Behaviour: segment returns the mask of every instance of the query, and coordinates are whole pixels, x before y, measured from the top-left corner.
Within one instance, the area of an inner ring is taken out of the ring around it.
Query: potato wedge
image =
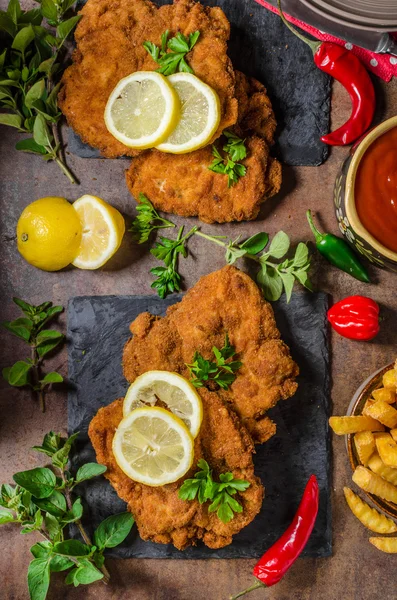
[[[366,414],[367,415],[377,420],[386,426],[390,428],[395,428],[397,425],[397,410],[387,403],[381,400],[375,402],[372,406],[368,407]]]
[[[355,448],[360,461],[364,466],[366,466],[370,457],[371,457],[374,452],[376,448],[375,439],[373,433],[370,431],[363,431],[355,434],[354,439]]]
[[[375,400],[368,398],[366,401],[362,411],[362,414],[366,416],[370,416],[369,415],[367,412],[370,407],[374,404],[375,404]]]
[[[389,388],[380,388],[375,390],[372,393],[373,398],[377,401],[381,400],[389,404],[394,404],[396,400],[396,396],[395,391]]]
[[[372,508],[348,487],[344,487],[344,494],[348,505],[352,512],[363,525],[372,531],[378,533],[388,534],[397,532],[397,524],[393,521],[373,508]]]
[[[374,545],[375,547],[383,552],[392,554],[397,553],[397,537],[388,537],[386,538],[376,537],[369,538],[370,543]]]
[[[355,433],[363,431],[384,431],[384,426],[375,419],[368,416],[347,416],[337,417],[339,416],[330,417],[329,424],[333,430],[338,435],[343,435]]]
[[[395,441],[397,442],[397,429],[391,429],[390,432],[390,434]]]
[[[396,369],[390,369],[384,374],[382,379],[383,385],[386,388],[392,389],[395,393],[396,392],[397,384],[397,374]]]
[[[397,468],[397,444],[389,434],[388,436],[380,436],[376,438],[376,447],[379,455],[381,459],[385,465],[393,468]]]
[[[373,472],[379,475],[384,479],[390,483],[397,486],[397,469],[386,466],[381,459],[376,451],[370,458],[367,465]]]
[[[397,487],[386,481],[380,476],[362,466],[358,466],[355,470],[352,478],[355,483],[366,492],[373,494],[383,499],[397,504]]]

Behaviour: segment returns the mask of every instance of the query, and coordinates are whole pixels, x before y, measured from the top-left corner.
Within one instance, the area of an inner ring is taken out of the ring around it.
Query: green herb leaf
[[[219,174],[224,174],[228,176],[228,187],[230,187],[238,182],[238,180],[246,174],[246,167],[237,161],[237,157],[245,158],[247,153],[243,140],[231,132],[223,131],[228,140],[227,144],[222,149],[227,153],[224,159],[214,145],[212,151],[214,158],[213,162],[209,165],[208,169]]]
[[[27,342],[29,342],[33,325],[32,321],[28,319],[24,318],[20,318],[10,322],[3,322],[2,325],[9,331],[18,337],[22,339]]]
[[[257,275],[257,281],[263,291],[265,298],[270,301],[277,301],[280,297],[282,293],[283,289],[283,284],[279,274],[276,269],[270,266],[263,265],[261,269]]]
[[[289,302],[292,294],[295,279],[293,274],[289,273],[285,273],[279,272],[283,284],[286,295],[287,302]]]
[[[55,555],[51,557],[50,564],[50,571],[53,572],[61,572],[66,570],[74,566],[74,562],[67,558],[59,555]]]
[[[35,119],[33,130],[33,134],[34,140],[37,144],[46,148],[51,146],[52,136],[49,131],[46,122],[44,118],[41,114],[38,114]]]
[[[32,108],[33,103],[37,100],[42,99],[43,96],[46,90],[45,84],[45,80],[42,79],[34,83],[25,96],[25,104],[28,108]]]
[[[4,509],[0,510],[0,525],[1,525],[16,521],[12,513],[7,510],[2,510]]]
[[[16,25],[17,21],[14,22],[10,15],[4,12],[5,11],[0,11],[0,31],[3,31],[7,33],[13,38],[15,35],[17,30]]]
[[[23,54],[29,45],[35,38],[35,33],[31,24],[29,24],[22,28],[15,36],[11,47],[15,50],[19,50]]]
[[[58,17],[57,8],[55,2],[52,0],[41,0],[41,11],[44,17],[48,20],[53,24],[57,22]]]
[[[244,141],[232,132],[225,130],[223,133],[227,139],[227,143],[223,146],[223,150],[229,155],[232,161],[237,162],[244,159],[247,155],[247,152]]]
[[[42,510],[60,519],[63,516],[67,509],[66,501],[64,495],[60,492],[56,490],[48,497],[46,498],[33,498],[32,500],[34,504]]]
[[[22,128],[22,117],[19,115],[14,114],[0,113],[0,125],[5,125],[20,129]]]
[[[65,40],[75,27],[80,19],[81,19],[81,15],[76,15],[65,21],[60,24],[57,28],[57,34],[61,40]]]
[[[60,541],[62,528],[58,518],[48,513],[47,512],[44,519],[45,527],[51,539],[54,543]]]
[[[226,333],[224,345],[220,351],[215,347],[212,348],[216,362],[207,360],[198,352],[195,353],[192,364],[186,364],[189,370],[192,382],[195,387],[201,387],[208,382],[214,382],[223,389],[227,389],[232,384],[236,377],[235,374],[242,365],[239,361],[227,361],[235,355],[235,349],[229,342],[228,337]]]
[[[94,532],[94,543],[100,550],[104,548],[112,548],[123,542],[130,532],[134,523],[134,519],[130,512],[125,512],[109,517],[103,521]]]
[[[29,564],[28,571],[28,587],[31,600],[45,600],[49,587],[50,577],[49,560],[46,558],[36,558]]]
[[[47,385],[54,383],[59,383],[63,382],[63,378],[59,373],[55,372],[51,372],[47,374],[46,374],[44,378],[39,381],[41,382],[42,386]]]
[[[53,493],[56,485],[56,479],[54,474],[49,468],[33,468],[35,469],[24,471],[14,474],[13,479],[19,486],[25,489],[38,499],[47,498]]]
[[[39,145],[35,142],[33,138],[28,138],[18,141],[15,146],[17,148],[15,149],[25,152],[37,154],[42,155],[46,155],[47,151],[44,147]]]
[[[62,518],[62,522],[65,523],[71,523],[81,519],[81,518],[83,514],[83,507],[81,502],[81,498],[77,498],[73,504],[72,509],[65,514]]]
[[[75,440],[78,436],[80,432],[76,432],[67,439],[61,449],[55,452],[52,456],[52,462],[54,466],[62,469],[66,466],[71,448]]]
[[[75,479],[76,483],[81,483],[81,482],[92,478],[100,475],[107,471],[107,467],[96,463],[86,463],[79,468],[76,475]]]
[[[272,241],[268,252],[269,256],[279,259],[283,257],[287,253],[289,249],[290,243],[288,235],[284,231],[279,231],[274,237]]]
[[[62,442],[60,434],[56,434],[51,431],[45,435],[43,441],[42,446],[34,446],[32,449],[45,454],[48,456],[51,456],[58,450],[62,447],[63,442]]]
[[[269,239],[268,233],[260,232],[250,237],[241,244],[239,248],[245,249],[248,254],[255,255],[262,251],[268,243]]]
[[[74,582],[78,582],[80,584],[87,585],[100,580],[105,576],[88,560],[82,560],[74,575]]]
[[[29,373],[31,369],[32,365],[24,361],[17,361],[9,370],[7,373],[7,380],[10,385],[16,387],[20,387],[29,384]]]
[[[20,5],[19,0],[10,0],[8,4],[7,11],[7,13],[15,24],[17,24],[22,14],[21,6]]]
[[[65,556],[82,557],[86,556],[90,554],[90,547],[84,544],[78,540],[70,539],[65,541],[56,543],[53,549],[54,553]]]
[[[33,545],[30,549],[31,552],[35,558],[47,558],[51,552],[52,548],[52,546],[51,542],[47,541],[42,541],[44,542],[39,542]]]
[[[21,531],[21,534],[25,534],[33,532],[41,529],[43,522],[43,517],[41,511],[42,510],[37,510],[34,515],[34,518],[32,522],[28,521],[23,522],[22,525],[24,526]]]
[[[149,239],[150,235],[154,230],[162,228],[175,227],[173,223],[161,217],[155,209],[152,204],[145,195],[141,193],[139,196],[139,203],[136,208],[138,213],[129,231],[131,231],[134,237],[139,244],[146,242]]]
[[[193,71],[186,61],[186,54],[192,50],[200,35],[199,31],[190,34],[188,39],[180,31],[172,38],[168,40],[168,30],[161,35],[161,49],[153,43],[149,41],[144,42],[143,45],[155,62],[157,62],[160,66],[157,71],[167,76],[179,71],[193,73]],[[167,48],[172,51],[167,53]]]

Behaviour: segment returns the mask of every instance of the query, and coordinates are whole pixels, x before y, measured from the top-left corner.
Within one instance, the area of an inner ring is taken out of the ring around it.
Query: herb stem
[[[40,385],[40,368],[39,364],[40,360],[37,351],[37,345],[32,345],[31,351],[32,369],[33,388],[37,392],[40,404],[40,408],[43,413],[45,412],[45,401],[44,392]]]
[[[202,233],[201,231],[197,230],[194,233],[199,236],[204,238],[217,244],[221,246],[226,248],[228,246],[218,238],[217,237]]]
[[[68,168],[56,152],[54,152],[54,160],[56,163],[72,184],[74,184],[78,183],[76,179]]]

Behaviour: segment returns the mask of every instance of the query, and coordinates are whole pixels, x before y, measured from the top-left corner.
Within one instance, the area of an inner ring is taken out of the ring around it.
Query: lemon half
[[[151,486],[160,486],[174,482],[181,478],[192,466],[194,454],[194,447],[193,438],[182,420],[163,408],[155,407],[136,408],[121,421],[114,435],[112,447],[114,456],[118,465],[128,477],[135,481]]]
[[[208,144],[218,127],[220,120],[220,104],[218,94],[210,87],[193,74],[181,72],[172,75],[167,78],[178,94],[181,106],[181,117],[175,128],[166,140],[156,146],[160,151],[178,154],[190,152]]]
[[[131,411],[144,406],[154,406],[158,400],[164,403],[170,411],[181,419],[188,428],[192,436],[196,437],[200,428],[203,416],[203,409],[201,399],[193,385],[179,374],[166,371],[148,371],[136,379],[129,388],[124,399],[123,410],[124,417],[131,413]]]
[[[117,139],[128,147],[145,149],[155,146],[165,140],[176,126],[180,116],[180,105],[177,93],[166,77],[156,72],[138,71],[120,80],[110,95],[105,109],[104,118],[107,129]]]
[[[96,269],[102,266],[113,256],[120,246],[125,230],[125,222],[120,212],[100,198],[90,195],[84,195],[72,205],[81,221],[82,233],[81,240],[78,252],[73,261],[73,265],[81,269]]]

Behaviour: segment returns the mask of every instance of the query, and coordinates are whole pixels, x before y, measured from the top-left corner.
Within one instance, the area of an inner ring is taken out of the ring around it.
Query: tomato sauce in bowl
[[[397,127],[394,127],[375,140],[365,152],[360,161],[356,175],[354,192],[356,209],[360,221],[367,231],[384,246],[397,254]]]

